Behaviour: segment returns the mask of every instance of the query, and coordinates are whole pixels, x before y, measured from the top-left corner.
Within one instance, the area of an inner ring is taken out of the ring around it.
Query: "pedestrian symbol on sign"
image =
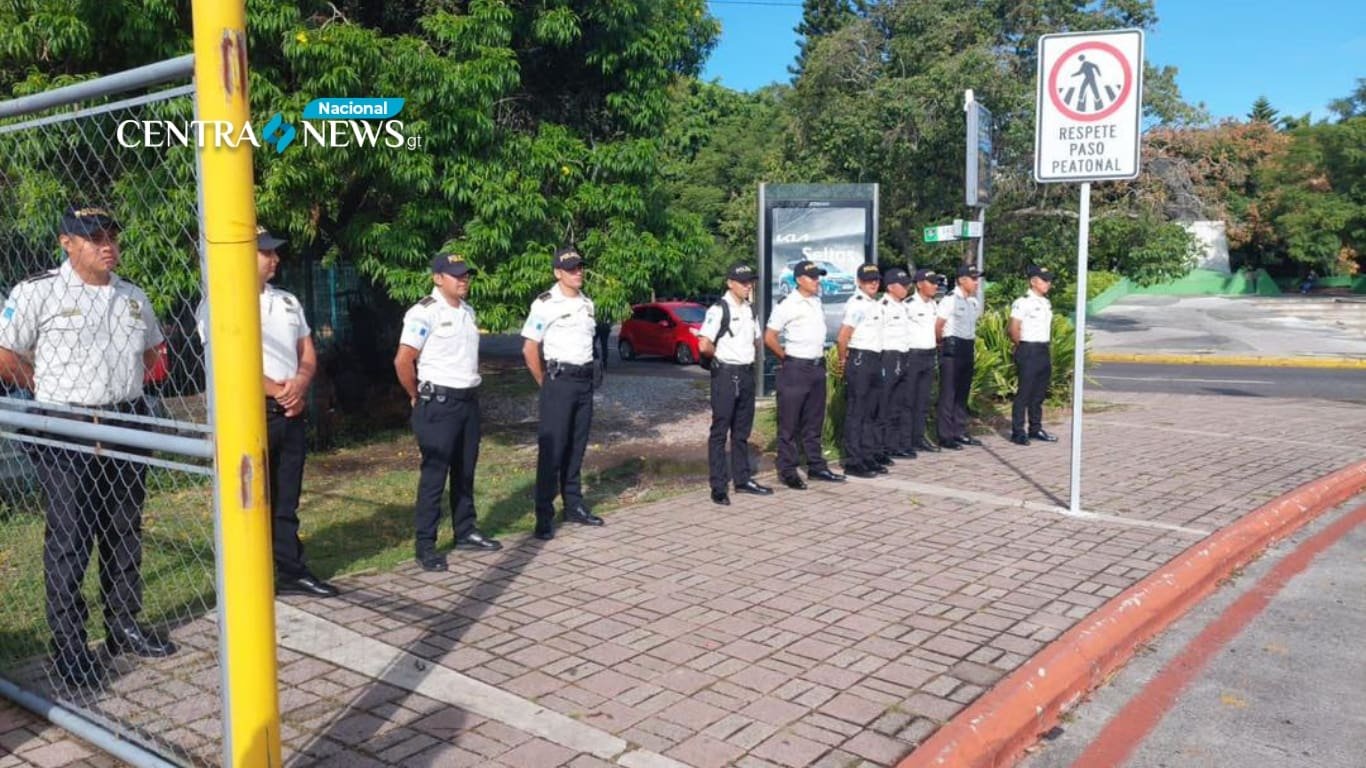
[[[1063,115],[1071,119],[1086,122],[1100,120],[1114,113],[1127,99],[1132,88],[1133,72],[1126,58],[1115,48],[1107,43],[1094,41],[1075,45],[1058,59],[1049,73],[1049,94],[1054,105]]]

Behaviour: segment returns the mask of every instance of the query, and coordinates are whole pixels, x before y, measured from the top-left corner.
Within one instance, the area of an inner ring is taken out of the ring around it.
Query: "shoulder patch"
[[[427,296],[422,299],[417,304],[424,307],[430,306],[436,302],[435,298],[431,296]]]
[[[551,299],[552,295],[551,291],[546,291],[538,296],[537,299],[539,301],[547,301]]]

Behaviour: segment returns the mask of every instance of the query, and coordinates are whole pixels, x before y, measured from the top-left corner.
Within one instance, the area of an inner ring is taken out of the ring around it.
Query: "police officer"
[[[976,265],[960,265],[957,270],[956,288],[939,302],[936,326],[936,334],[941,343],[940,382],[938,409],[938,433],[940,446],[957,451],[963,446],[980,446],[981,442],[969,435],[967,403],[974,373],[976,326],[983,310],[978,291],[981,274]]]
[[[1027,272],[1030,286],[1026,295],[1014,301],[1011,308],[1008,332],[1014,347],[1014,355],[1019,381],[1019,387],[1013,403],[1011,441],[1019,445],[1030,445],[1030,439],[1053,443],[1058,439],[1044,430],[1042,424],[1042,406],[1051,376],[1050,338],[1052,317],[1051,305],[1046,296],[1055,277],[1050,270],[1032,265]],[[1025,431],[1026,414],[1028,418],[1029,431]]]
[[[703,355],[712,356],[710,396],[712,419],[708,443],[709,476],[713,503],[729,505],[729,484],[733,477],[736,492],[763,495],[772,494],[772,489],[755,481],[750,461],[748,441],[755,415],[755,391],[754,364],[760,332],[750,299],[757,272],[746,264],[734,264],[727,274],[727,290],[722,299],[708,309],[699,333],[699,345]],[[726,445],[728,435],[731,443],[730,460],[727,464]]]
[[[903,414],[910,419],[909,437],[911,448],[916,451],[939,452],[939,447],[926,438],[925,431],[929,410],[931,390],[937,354],[937,343],[935,333],[937,306],[934,298],[939,286],[939,275],[930,269],[920,268],[913,274],[915,293],[906,300],[905,304],[911,330],[907,356],[907,394]]]
[[[332,597],[338,594],[337,588],[315,577],[303,562],[303,547],[298,534],[300,523],[298,515],[306,453],[306,422],[304,416],[309,388],[317,369],[317,356],[302,306],[295,296],[270,284],[279,266],[278,249],[288,241],[273,236],[265,227],[257,226],[257,258],[268,454],[268,488],[272,514],[272,542],[277,594],[300,594],[318,597]],[[202,301],[196,313],[200,338],[207,344],[208,305]]]
[[[475,313],[467,301],[471,280],[476,272],[461,254],[451,253],[436,255],[432,265],[433,291],[406,312],[394,364],[397,376],[413,407],[412,423],[422,458],[414,515],[416,562],[426,571],[446,571],[448,562],[435,550],[443,493],[448,482],[456,550],[497,551],[502,545],[475,529],[474,479],[481,436],[480,416],[477,395],[481,377],[478,371],[479,336]]]
[[[141,390],[146,370],[155,363],[163,335],[145,292],[113,273],[119,262],[118,225],[106,209],[71,207],[61,219],[58,242],[68,258],[57,268],[38,274],[16,285],[0,313],[0,379],[33,392],[36,401],[127,414],[151,415]],[[142,628],[134,621],[142,606],[141,555],[141,510],[145,497],[145,464],[98,454],[86,443],[84,450],[35,444],[31,453],[47,502],[43,555],[47,620],[51,630],[54,671],[62,683],[76,687],[97,686],[103,679],[102,666],[87,646],[87,608],[80,589],[94,543],[98,541],[101,591],[107,651],[149,657],[174,654],[176,645]]]
[[[883,344],[882,363],[883,374],[882,403],[879,411],[880,433],[880,456],[915,459],[917,455],[912,442],[908,392],[909,355],[912,333],[907,303],[910,292],[911,276],[904,268],[892,267],[884,276],[885,295],[882,299],[883,309],[882,340]]]
[[[826,377],[824,351],[826,332],[824,312],[819,294],[820,278],[827,272],[808,259],[792,266],[796,289],[775,307],[768,320],[764,337],[765,344],[778,360],[776,387],[778,415],[778,451],[777,464],[780,480],[790,488],[800,490],[808,488],[798,472],[798,438],[806,456],[809,478],[830,482],[843,482],[845,477],[830,470],[822,454],[821,439],[826,407]],[[779,334],[784,334],[785,344],[779,341]]]
[[[595,312],[593,302],[582,292],[584,261],[573,246],[556,250],[552,261],[556,284],[533,302],[521,334],[526,339],[523,350],[526,367],[540,387],[537,478],[535,492],[536,537],[545,541],[554,538],[554,498],[559,493],[565,521],[597,527],[605,523],[583,503],[580,474],[593,416]]]
[[[883,381],[882,353],[883,349],[882,330],[885,307],[878,296],[881,274],[876,264],[864,264],[856,271],[859,291],[846,302],[842,323],[837,338],[838,361],[845,380],[846,408],[844,430],[845,474],[863,478],[871,478],[886,472],[886,465],[878,461],[880,446],[878,430]]]

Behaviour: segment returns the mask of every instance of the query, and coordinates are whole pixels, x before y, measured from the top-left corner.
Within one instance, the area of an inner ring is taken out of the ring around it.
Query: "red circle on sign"
[[[1123,54],[1111,44],[1098,41],[1090,41],[1078,44],[1069,49],[1057,59],[1050,72],[1048,82],[1048,94],[1055,108],[1065,116],[1071,119],[1083,122],[1091,122],[1108,117],[1124,105],[1133,89],[1133,76],[1130,64]],[[1097,49],[1110,54],[1120,63],[1123,71],[1123,84],[1120,95],[1108,108],[1091,115],[1082,114],[1067,107],[1058,96],[1057,79],[1061,66],[1075,54],[1088,49]]]

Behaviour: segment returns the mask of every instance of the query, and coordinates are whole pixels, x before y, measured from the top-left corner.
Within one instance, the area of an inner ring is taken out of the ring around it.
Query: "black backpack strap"
[[[723,299],[715,304],[721,308],[722,317],[715,340],[719,342],[722,337],[730,333],[730,323],[731,317],[728,303]]]

